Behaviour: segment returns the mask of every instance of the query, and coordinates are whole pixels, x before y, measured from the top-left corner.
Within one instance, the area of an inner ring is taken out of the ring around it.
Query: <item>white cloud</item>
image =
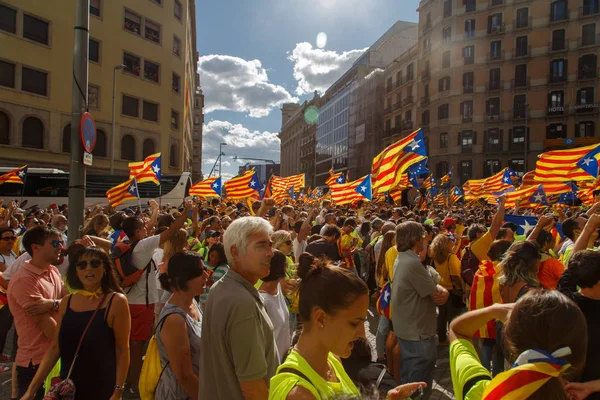
[[[294,63],[293,74],[298,83],[295,93],[301,95],[315,91],[324,92],[352,66],[352,64],[366,49],[359,49],[342,52],[341,54],[335,51],[313,48],[312,44],[305,42],[297,43],[294,49],[287,58]]]
[[[205,98],[205,114],[217,110],[225,110],[241,112],[247,112],[249,116],[257,118],[267,116],[273,108],[278,107],[287,102],[297,102],[298,98],[292,96],[284,87],[270,83],[267,72],[259,60],[245,60],[241,58],[227,55],[208,55],[199,57],[198,69],[201,79],[201,85]]]
[[[233,163],[233,156],[244,157],[253,157],[271,160],[279,163],[280,157],[280,141],[277,133],[265,131],[252,131],[240,124],[232,124],[231,122],[218,120],[212,120],[203,126],[203,160],[205,176],[207,175],[219,154],[219,143],[227,143],[227,146],[223,146],[222,150],[225,155],[222,162],[225,171],[226,165],[228,171],[234,171],[237,175],[237,167],[251,161],[239,159]],[[223,176],[225,179],[225,172]]]

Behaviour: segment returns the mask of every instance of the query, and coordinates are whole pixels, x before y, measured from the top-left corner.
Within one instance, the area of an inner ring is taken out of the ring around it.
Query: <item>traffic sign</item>
[[[92,166],[93,158],[92,154],[87,152],[84,152],[83,160],[83,164],[88,166]]]
[[[97,135],[96,134],[96,127],[95,122],[90,113],[84,112],[80,119],[80,137],[82,145],[86,152],[91,153],[95,147]]]

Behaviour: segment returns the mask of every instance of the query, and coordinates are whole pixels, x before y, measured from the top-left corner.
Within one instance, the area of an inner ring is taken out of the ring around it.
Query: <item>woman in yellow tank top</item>
[[[314,399],[318,400],[341,399],[360,399],[361,395],[358,389],[346,373],[338,357],[348,357],[352,350],[354,341],[365,336],[364,323],[366,319],[369,302],[369,291],[367,286],[358,276],[343,268],[315,262],[313,265],[299,266],[297,273],[301,280],[299,291],[299,315],[303,323],[303,329],[297,344],[292,348],[286,359],[270,382],[269,400],[298,399]],[[406,399],[416,389],[425,383],[416,383],[398,387],[387,394],[389,399]]]

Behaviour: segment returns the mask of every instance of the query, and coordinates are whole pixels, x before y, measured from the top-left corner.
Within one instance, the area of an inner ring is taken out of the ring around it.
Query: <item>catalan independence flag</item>
[[[138,199],[139,196],[136,178],[134,177],[110,189],[106,193],[107,197],[111,206],[115,207],[125,201],[130,200]]]
[[[431,175],[429,176],[423,180],[422,185],[426,190],[429,190],[436,185],[435,178],[432,176],[434,175]]]
[[[494,304],[503,302],[500,293],[500,286],[498,277],[500,270],[492,261],[486,260],[482,260],[479,265],[479,269],[474,275],[468,307],[469,311],[480,309],[490,306]],[[492,319],[474,333],[474,337],[496,339],[496,334],[495,323]]]
[[[0,184],[9,183],[24,184],[27,174],[27,165],[21,167],[14,170],[8,172],[0,176]]]
[[[463,193],[459,187],[458,186],[454,186],[452,190],[450,191],[449,200],[449,205],[453,205],[463,197]]]
[[[191,196],[210,197],[221,197],[222,181],[220,176],[216,177],[208,178],[195,184],[189,189],[189,193]]]
[[[346,177],[343,172],[333,173],[333,168],[329,170],[330,176],[326,179],[325,184],[331,187],[332,185],[337,184],[342,184],[346,183]]]
[[[446,206],[446,197],[444,192],[441,192],[435,196],[433,202],[434,205],[437,206]]]
[[[259,199],[259,192],[262,185],[254,169],[252,169],[247,171],[241,176],[233,178],[226,182],[224,186],[228,198],[237,199],[244,199],[252,197]]]
[[[444,175],[441,179],[441,184],[444,185],[450,181],[452,177],[452,169],[450,169],[447,174]]]
[[[558,182],[573,181],[584,181],[595,180],[598,174],[598,164],[597,160],[600,150],[600,143],[592,145],[570,149],[550,151],[539,155],[535,171],[535,180],[539,182],[550,181]]]
[[[286,176],[288,187],[293,186],[295,190],[295,191],[299,191],[305,187],[305,174],[303,173],[301,174],[295,175],[287,177]]]
[[[402,175],[410,166],[423,160],[427,157],[424,137],[421,128],[411,134],[387,147],[373,159],[372,167],[373,185],[374,192],[379,193],[383,193],[397,186]]]
[[[130,178],[135,177],[138,183],[152,182],[156,184],[156,185],[160,185],[161,173],[161,153],[157,153],[146,157],[144,161],[140,162],[132,162],[128,164],[130,171]]]
[[[362,200],[372,200],[372,194],[371,175],[367,175],[357,180],[352,182],[341,184],[337,184],[330,187],[330,192],[332,200],[338,205],[350,204],[355,201]]]

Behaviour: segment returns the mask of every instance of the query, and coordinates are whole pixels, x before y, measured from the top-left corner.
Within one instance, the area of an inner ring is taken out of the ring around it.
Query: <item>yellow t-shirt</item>
[[[462,236],[465,230],[465,226],[463,225],[458,225],[457,223],[455,231],[455,235],[459,238]]]
[[[449,291],[453,289],[453,288],[460,289],[463,287],[462,281],[460,277],[461,269],[461,264],[459,259],[455,254],[451,254],[447,260],[443,263],[439,263],[434,260],[434,264],[437,272],[440,274],[440,280],[439,284]]]
[[[388,275],[390,281],[393,279],[394,271],[393,269],[394,263],[399,253],[396,246],[392,246],[386,251],[385,256],[385,261],[382,267],[382,271],[381,276],[378,277],[379,281],[380,287],[384,286],[386,282],[383,278],[383,276]]]
[[[487,254],[493,242],[493,240],[488,230],[486,233],[472,243],[470,245],[471,250],[474,254],[480,261],[487,260],[491,260]]]

